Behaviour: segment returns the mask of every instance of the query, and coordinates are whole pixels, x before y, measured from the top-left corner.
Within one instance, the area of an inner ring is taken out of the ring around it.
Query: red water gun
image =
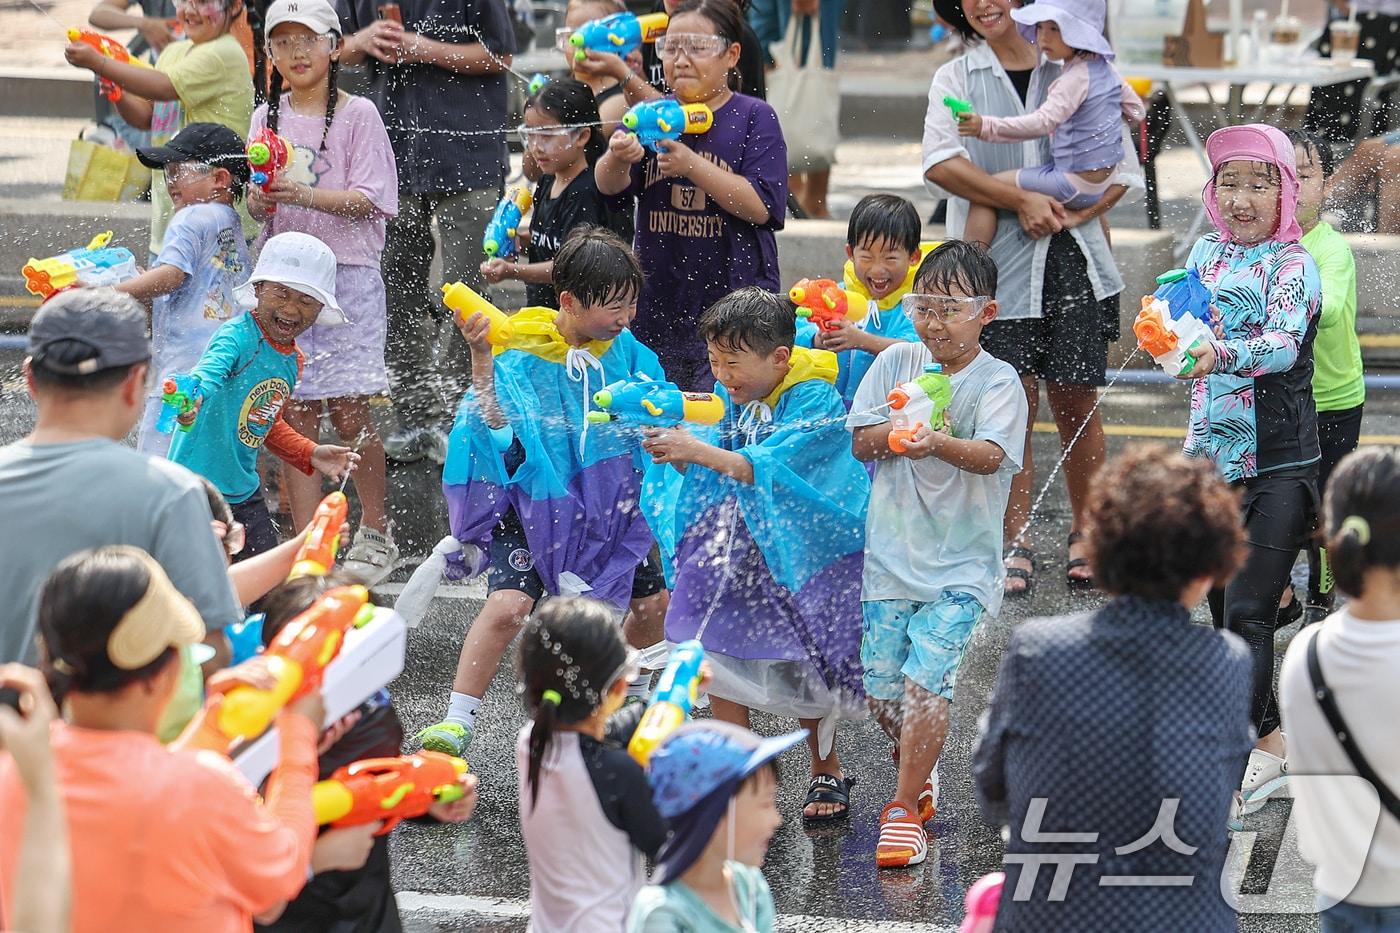
[[[344,493],[338,491],[328,494],[317,507],[302,545],[298,551],[288,580],[306,576],[324,576],[331,570],[337,555],[343,529],[348,517],[348,501]]]
[[[462,780],[469,767],[463,759],[431,751],[423,751],[412,755],[362,760],[340,768],[328,779],[313,786],[313,807],[318,825],[330,824],[336,827],[361,825],[383,820],[385,825],[374,835],[386,835],[400,820],[424,815],[435,803],[456,801],[466,795]]]
[[[796,316],[809,320],[823,331],[833,331],[837,329],[837,322],[843,320],[855,323],[864,318],[867,310],[866,302],[859,301],[851,304],[844,289],[835,280],[802,278],[789,290],[789,298],[797,307]]]
[[[278,175],[289,167],[293,158],[291,145],[288,141],[265,126],[249,137],[246,148],[246,153],[251,172],[250,180],[266,192]],[[268,207],[269,212],[275,211],[276,205],[271,203]]]
[[[71,28],[66,31],[69,42],[80,42],[88,45],[106,57],[124,63],[147,68],[151,67],[146,61],[132,56],[124,45],[112,38],[93,31]],[[115,103],[123,97],[123,88],[106,78],[99,78],[100,88],[109,101]]]
[[[319,688],[325,668],[338,655],[347,630],[367,624],[374,616],[366,587],[356,585],[336,588],[326,592],[308,609],[291,620],[279,633],[264,654],[269,671],[276,682],[272,688],[265,690],[249,686],[237,686],[222,696],[215,719],[218,731],[229,738],[253,738],[265,731],[286,704]]]

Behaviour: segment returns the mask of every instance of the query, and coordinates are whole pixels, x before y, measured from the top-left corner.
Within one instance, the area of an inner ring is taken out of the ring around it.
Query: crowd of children
[[[650,54],[671,97],[710,120],[707,131],[649,145],[618,125],[629,104],[656,97],[637,60],[591,51],[528,96],[519,130],[535,195],[527,233],[478,267],[485,283],[524,282],[527,298],[508,328],[480,311],[453,321],[470,356],[442,467],[456,576],[486,574],[487,600],[464,637],[444,716],[411,739],[425,750],[466,756],[485,693],[517,639],[526,720],[517,742],[519,821],[529,857],[533,930],[772,930],[775,905],[759,867],[778,824],[776,757],[805,741],[811,770],[800,819],[816,825],[849,817],[856,778],[835,751],[841,721],[872,716],[890,741],[897,775],[872,854],[879,868],[906,868],[926,859],[958,670],[974,631],[999,614],[1007,578],[1002,535],[1014,478],[1028,461],[1028,396],[1017,370],[982,346],[1000,308],[991,211],[971,213],[964,239],[925,244],[916,207],[893,194],[868,195],[850,213],[841,292],[858,313],[830,322],[804,322],[781,292],[776,241],[787,205],[787,150],[775,110],[735,81],[750,31],[735,0],[680,0]],[[386,508],[386,456],[369,401],[389,390],[390,302],[380,264],[400,203],[426,226],[424,193],[404,184],[403,124],[337,84],[342,53],[386,63],[406,39],[401,25],[371,25],[349,38],[330,0],[274,0],[262,17],[271,77],[266,102],[253,111],[245,59],[230,31],[240,0],[176,3],[186,39],[168,44],[152,71],[112,61],[75,42],[68,59],[122,88],[121,117],[153,135],[138,157],[156,172],[149,269],[118,288],[150,305],[150,372],[136,445],[206,478],[213,524],[241,604],[261,600],[263,642],[335,585],[382,582],[401,562]],[[309,807],[312,780],[359,758],[398,754],[405,732],[385,693],[329,725],[315,690],[278,717],[282,757],[261,801],[227,763],[166,739],[197,710],[205,624],[155,560],[137,547],[84,550],[60,564],[36,598],[42,665],[64,706],[46,764],[0,709],[2,809],[35,814],[22,835],[8,818],[0,835],[0,905],[11,921],[27,916],[22,882],[53,801],[33,789],[36,773],[61,788],[71,842],[74,929],[135,928],[397,929],[385,842],[377,824],[317,831]],[[1393,522],[1366,483],[1394,486],[1392,460],[1347,468],[1359,438],[1364,391],[1356,333],[1355,265],[1343,239],[1319,217],[1332,151],[1317,138],[1250,124],[1213,133],[1205,207],[1216,229],[1193,247],[1187,263],[1211,294],[1212,338],[1192,347],[1187,455],[1207,459],[1241,495],[1246,558],[1208,594],[1214,623],[1248,643],[1255,737],[1232,820],[1286,789],[1289,763],[1274,685],[1274,633],[1282,622],[1331,612],[1333,573],[1364,619],[1395,618]],[[1002,179],[1080,210],[1098,201],[1123,156],[1119,131],[1142,107],[1114,70],[1100,1],[1044,0],[1010,15],[1038,29],[1039,53],[1067,62],[1041,110],[1020,118],[962,112],[959,132],[991,143],[1052,136],[1054,162]],[[283,582],[294,550],[274,528],[256,461],[263,446],[289,465],[288,504],[297,529],[311,521],[324,477],[354,483],[362,512],[340,573]],[[652,677],[640,652],[692,640],[706,650],[700,686],[711,716],[673,730],[643,765],[622,749],[641,719]],[[676,417],[596,417],[617,385],[653,382],[687,393]],[[250,173],[244,138],[264,130],[286,138],[292,162],[270,177]],[[1337,653],[1366,638],[1328,621],[1315,641],[1332,651],[1337,689],[1373,689]],[[269,676],[257,659],[210,678],[211,696]],[[798,722],[800,730],[763,740],[748,730],[753,709]],[[569,28],[624,9],[615,0],[572,0]],[[415,38],[416,66],[434,64],[455,45]],[[1308,592],[1288,590],[1296,555],[1312,550]],[[446,822],[470,816],[474,778],[463,800],[429,811]],[[1304,704],[1289,656],[1283,709]],[[1325,547],[1312,533],[1332,473]],[[0,680],[39,694],[23,673],[0,671]],[[319,444],[323,414],[341,443]],[[592,842],[585,860],[560,840]]]

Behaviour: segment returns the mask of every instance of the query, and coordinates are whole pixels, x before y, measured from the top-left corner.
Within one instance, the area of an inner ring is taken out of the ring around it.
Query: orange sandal
[[[898,802],[891,802],[881,812],[879,837],[876,849],[876,860],[878,868],[905,868],[922,863],[927,855],[928,845],[924,829],[917,815],[911,813]]]

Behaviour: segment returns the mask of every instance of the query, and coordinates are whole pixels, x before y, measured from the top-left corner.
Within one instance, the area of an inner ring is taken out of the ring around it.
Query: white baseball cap
[[[336,259],[330,247],[316,237],[301,232],[286,232],[272,237],[265,242],[259,255],[253,273],[248,281],[235,290],[235,296],[245,308],[255,308],[257,301],[253,286],[259,282],[272,282],[292,288],[320,301],[323,307],[315,323],[321,325],[335,325],[348,323],[335,297]]]
[[[264,17],[264,34],[269,35],[276,26],[285,23],[295,23],[303,25],[319,35],[331,33],[342,35],[341,22],[332,4],[327,0],[275,0],[268,7]]]

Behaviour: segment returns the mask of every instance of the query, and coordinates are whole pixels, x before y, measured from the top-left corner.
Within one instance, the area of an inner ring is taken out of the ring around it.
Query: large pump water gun
[[[150,64],[138,57],[133,57],[125,45],[110,37],[94,31],[70,28],[66,31],[69,42],[80,42],[88,45],[103,55],[114,60],[139,67],[152,68]],[[123,97],[123,88],[106,78],[99,78],[100,88],[109,101],[115,103]]]
[[[643,767],[647,765],[652,754],[662,741],[684,723],[694,706],[701,677],[701,667],[705,654],[702,644],[697,640],[689,640],[675,646],[642,718],[628,745],[629,754]]]
[[[355,585],[330,589],[310,607],[285,625],[265,652],[269,672],[276,682],[272,688],[264,690],[249,686],[237,686],[222,696],[212,726],[229,739],[250,739],[262,734],[287,704],[319,688],[326,666],[338,655],[347,632],[353,628],[362,627],[375,618],[366,587]]]
[[[162,384],[162,403],[155,428],[159,433],[171,434],[177,426],[183,432],[189,432],[195,422],[180,423],[179,418],[194,409],[200,396],[200,380],[196,375],[184,373],[174,373],[165,377]]]
[[[653,43],[666,32],[669,19],[667,13],[661,12],[638,16],[630,12],[620,12],[585,23],[569,37],[569,43],[575,49],[574,58],[579,61],[586,60],[588,51],[603,52],[625,57],[635,51],[644,43]]]
[[[509,317],[489,301],[461,281],[442,285],[444,305],[454,312],[459,322],[464,323],[475,313],[481,313],[489,323],[488,341],[496,348],[506,348],[515,337],[515,331]]]
[[[59,290],[78,285],[89,287],[109,286],[135,277],[137,269],[134,255],[126,248],[109,246],[113,233],[109,230],[96,236],[84,248],[77,248],[52,257],[41,259],[31,258],[22,269],[27,291],[46,300]]]
[[[286,171],[293,162],[293,147],[287,140],[265,126],[249,137],[246,148],[246,154],[251,173],[250,180],[266,192],[278,175]],[[277,205],[270,203],[268,207],[269,212],[275,211]]]
[[[298,551],[288,580],[306,576],[325,576],[332,568],[338,552],[344,526],[348,518],[348,500],[343,492],[335,491],[326,496],[317,507],[304,540]]]
[[[673,383],[643,378],[619,380],[606,386],[593,395],[593,401],[601,410],[588,411],[586,418],[591,424],[621,421],[652,427],[671,427],[683,422],[707,425],[717,424],[724,416],[724,402],[717,394],[685,392]]]
[[[1004,872],[994,872],[983,876],[974,883],[965,896],[965,913],[963,921],[959,928],[959,933],[992,933],[1005,880]]]
[[[1134,320],[1133,329],[1139,348],[1149,353],[1165,372],[1174,376],[1183,375],[1192,369],[1199,354],[1198,345],[1214,338],[1210,323],[1211,294],[1200,280],[1196,270],[1176,269],[1157,277],[1159,286],[1153,295],[1142,297],[1142,308]]]
[[[868,302],[861,300],[851,302],[843,288],[833,280],[802,278],[789,290],[789,298],[796,307],[796,316],[809,321],[823,331],[828,332],[838,329],[837,322],[844,320],[853,324],[862,321],[868,312]]]
[[[466,795],[462,780],[469,768],[463,759],[431,751],[422,751],[412,755],[361,760],[340,768],[329,778],[314,785],[312,790],[313,808],[318,824],[339,827],[361,825],[383,820],[385,825],[374,834],[384,836],[402,819],[423,816],[435,803],[455,801]]]
[[[524,216],[532,208],[532,196],[526,188],[517,186],[509,189],[501,199],[485,229],[483,240],[483,252],[489,257],[506,259],[517,253],[516,237]]]
[[[685,134],[702,134],[708,132],[714,121],[713,111],[703,103],[682,104],[672,98],[658,98],[641,102],[629,109],[622,119],[623,126],[639,140],[644,147],[654,152],[658,151],[658,143],[664,140],[675,141]]]
[[[952,398],[951,381],[937,362],[925,365],[923,374],[909,382],[898,385],[888,395],[893,425],[888,437],[889,447],[897,454],[905,454],[916,433],[926,425],[933,431],[945,430],[947,426],[946,412]]]

